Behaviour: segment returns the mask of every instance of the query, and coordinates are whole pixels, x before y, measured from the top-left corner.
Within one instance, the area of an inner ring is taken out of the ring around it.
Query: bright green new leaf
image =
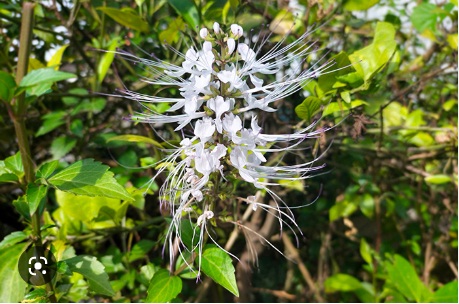
[[[159,148],[163,148],[163,146],[158,142],[148,137],[137,135],[118,135],[120,136],[115,136],[110,138],[107,142],[116,141],[136,142],[142,143],[146,143],[151,144]]]
[[[395,288],[409,300],[419,302],[427,302],[430,300],[432,295],[430,291],[421,281],[412,265],[405,259],[399,255],[395,255],[394,258],[393,263],[387,262],[385,264],[389,279]]]
[[[365,105],[369,104],[362,100],[355,100],[350,103],[346,103],[332,102],[328,104],[324,110],[322,115],[325,116],[338,112],[345,112],[357,107],[361,105]]]
[[[50,161],[42,164],[37,170],[36,175],[37,178],[43,178],[47,179],[48,178],[53,174],[57,167],[59,163],[58,159],[53,161]]]
[[[114,59],[116,49],[122,44],[121,39],[117,37],[113,39],[112,40],[108,48],[106,53],[104,53],[100,60],[98,65],[97,70],[98,83],[101,84],[105,77]]]
[[[296,107],[295,108],[295,112],[300,119],[302,119],[310,121],[312,117],[318,113],[320,111],[322,102],[319,98],[312,96],[308,96],[302,103]]]
[[[323,92],[327,92],[333,89],[336,82],[338,81],[337,77],[351,73],[355,71],[355,70],[352,66],[348,56],[348,55],[343,51],[338,54],[333,56],[330,60],[335,63],[332,65],[321,74],[318,79],[318,84]]]
[[[432,3],[428,3],[424,2],[415,7],[410,17],[412,23],[418,32],[422,33],[426,30],[436,31],[438,13],[438,9],[436,5]]]
[[[329,218],[330,222],[331,222],[338,219],[342,217],[347,217],[349,216],[356,211],[358,207],[356,203],[347,199],[343,199],[345,200],[338,202],[333,206],[330,208],[329,213]]]
[[[24,296],[24,298],[23,302],[26,303],[45,303],[49,302],[48,295],[46,289],[42,288],[36,288],[38,289],[33,290]]]
[[[442,184],[447,183],[452,181],[451,177],[447,175],[441,174],[436,174],[438,175],[433,175],[425,177],[425,179],[426,183],[431,184]]]
[[[28,235],[22,231],[15,231],[4,237],[4,238],[0,243],[0,250],[4,249],[5,248],[16,244],[23,241],[23,240],[27,239]]]
[[[128,8],[120,9],[113,8],[109,7],[98,7],[97,9],[103,12],[118,23],[134,30],[147,33],[149,31],[149,27],[148,23],[139,16],[132,10]]]
[[[48,67],[52,67],[56,70],[58,70],[61,63],[62,57],[64,52],[69,45],[67,44],[65,45],[64,45],[57,50],[48,62],[47,65]]]
[[[239,297],[239,293],[238,288],[236,282],[235,274],[235,270],[230,256],[225,252],[221,249],[217,247],[209,246],[204,251],[202,255],[201,268],[204,273],[211,278],[218,284],[225,288],[237,297]]]
[[[9,157],[4,160],[5,167],[15,174],[20,178],[25,175],[24,174],[24,170],[22,162],[22,160],[20,152],[18,152],[14,155]]]
[[[129,257],[128,259],[129,263],[145,257],[150,250],[152,249],[155,244],[155,242],[148,240],[142,240],[140,241],[134,245],[130,253],[129,252]]]
[[[14,94],[14,90],[16,86],[16,83],[14,77],[6,72],[0,71],[0,100],[2,100],[8,102],[13,98]]]
[[[114,296],[115,294],[110,284],[109,278],[102,263],[99,262],[96,257],[88,256],[75,256],[75,257],[65,260],[65,262],[69,267],[70,271],[79,273],[85,277],[89,284],[90,289],[96,293],[109,296]]]
[[[340,291],[348,292],[349,291],[354,291],[359,289],[363,287],[362,286],[359,280],[352,276],[346,274],[340,273],[338,273],[327,278],[325,282],[324,283],[325,290],[328,294],[329,293]]]
[[[44,185],[40,185],[38,186],[32,183],[30,183],[27,188],[26,195],[26,199],[28,203],[29,207],[29,211],[31,216],[35,213],[42,202],[42,200],[46,199],[46,198],[48,187]]]
[[[52,131],[62,125],[66,122],[65,118],[68,114],[64,111],[55,111],[47,114],[42,117],[43,121],[43,123],[37,131],[35,135],[36,137],[43,135]]]
[[[177,17],[170,22],[168,24],[168,28],[161,32],[160,32],[159,36],[159,40],[161,41],[165,41],[169,44],[176,43],[179,39],[181,35],[181,34],[185,28],[185,23],[181,17]]]
[[[346,0],[344,4],[344,9],[350,11],[366,10],[370,8],[376,4],[379,3],[380,0]]]
[[[201,22],[200,21],[198,10],[194,1],[192,0],[168,0],[168,2],[176,11],[190,26],[193,29],[199,26]]]
[[[164,303],[169,302],[177,296],[181,292],[182,288],[182,281],[179,277],[175,276],[171,276],[167,270],[163,269],[156,271],[152,279],[148,288],[146,302],[155,303]]]
[[[56,174],[48,180],[49,184],[62,191],[70,192],[77,195],[98,196],[127,200],[132,200],[131,196],[114,178],[112,172],[108,171],[109,167],[93,160],[94,159],[84,159],[73,164]]]
[[[432,299],[431,300],[432,303],[458,303],[458,282],[459,281],[455,280],[447,284],[438,289],[434,294]]]
[[[25,290],[27,285],[23,279],[20,276],[17,266],[19,258],[22,253],[26,248],[27,244],[18,244],[6,248],[0,249],[0,278],[2,278],[0,281],[0,302],[7,303],[18,303],[22,301],[25,294]]]
[[[364,238],[362,238],[360,244],[360,253],[365,262],[366,262],[371,265],[372,263],[372,259],[371,248]]]

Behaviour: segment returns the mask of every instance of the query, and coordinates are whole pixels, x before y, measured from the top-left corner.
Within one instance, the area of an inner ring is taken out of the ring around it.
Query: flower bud
[[[242,36],[243,35],[243,31],[242,27],[236,24],[232,24],[230,28],[232,33],[235,37],[236,38],[238,38]]]
[[[204,39],[207,37],[208,33],[208,32],[207,28],[202,28],[200,31],[200,36],[203,40]]]
[[[235,48],[235,40],[233,38],[229,38],[227,42],[228,48],[228,55],[231,55],[233,52]]]
[[[219,23],[215,22],[214,21],[213,27],[213,31],[214,29],[215,34],[219,34],[220,30],[220,26]]]

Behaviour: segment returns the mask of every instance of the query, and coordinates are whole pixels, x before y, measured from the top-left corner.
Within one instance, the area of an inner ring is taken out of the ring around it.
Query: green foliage
[[[171,276],[167,270],[161,269],[155,273],[152,279],[148,288],[148,295],[145,301],[152,303],[164,303],[169,302],[173,299],[179,294],[182,289],[182,281],[179,277],[175,276]]]
[[[17,264],[20,256],[25,249],[26,246],[23,244],[17,244],[12,246],[4,247],[0,248],[0,275],[3,279],[0,283],[0,301],[5,303],[14,302],[21,302],[25,294],[25,290],[26,284],[20,276],[19,271],[17,271]]]
[[[232,261],[229,255],[221,249],[217,247],[208,247],[203,252],[201,265],[203,272],[211,278],[216,282],[238,297],[239,293],[234,274],[235,270],[232,264]]]

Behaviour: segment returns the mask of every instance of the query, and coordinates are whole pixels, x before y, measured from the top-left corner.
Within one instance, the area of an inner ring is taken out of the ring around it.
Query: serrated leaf
[[[182,288],[182,281],[179,277],[175,276],[171,276],[167,270],[163,269],[156,271],[152,279],[148,288],[146,302],[155,303],[164,303],[169,302],[177,296],[181,292]]]
[[[428,302],[432,295],[428,288],[422,283],[417,274],[415,270],[409,262],[405,259],[399,255],[395,255],[393,263],[387,262],[385,263],[388,277],[396,289],[402,294],[409,300],[413,301],[413,300],[419,303],[424,302]]]
[[[132,10],[126,9],[119,9],[108,7],[99,7],[96,9],[103,12],[118,23],[125,26],[130,28],[136,30],[143,32],[149,32],[149,27],[148,23],[139,16],[135,14]]]
[[[79,273],[85,277],[89,284],[90,289],[96,293],[105,295],[110,296],[114,296],[115,294],[110,284],[109,278],[102,263],[97,260],[96,257],[88,256],[75,256],[75,257],[65,260],[65,262],[69,267],[70,271]]]
[[[163,146],[158,142],[148,137],[137,135],[121,135],[117,136],[114,136],[107,140],[107,142],[116,141],[136,142],[152,144],[153,145],[160,148],[163,148]]]
[[[202,255],[201,268],[204,273],[211,278],[218,284],[225,288],[237,297],[239,297],[239,293],[235,277],[235,270],[230,256],[225,252],[221,249],[217,247],[207,247],[204,251]]]
[[[24,88],[25,87],[30,87],[39,85],[44,84],[49,84],[49,88],[55,82],[77,77],[75,74],[59,71],[54,70],[54,68],[48,68],[42,68],[34,70],[27,74],[22,80],[19,86]]]
[[[47,179],[48,178],[53,174],[57,167],[59,163],[58,159],[53,161],[47,162],[42,164],[37,170],[36,177],[39,178],[43,178]]]
[[[18,243],[28,238],[27,234],[22,231],[15,231],[4,237],[4,238],[0,243],[0,250]]]
[[[42,288],[38,288],[34,290],[33,290],[24,296],[24,301],[22,302],[29,303],[45,303],[49,302],[49,301],[46,290]]]
[[[28,202],[30,215],[33,215],[36,211],[44,199],[46,198],[48,187],[44,185],[40,185],[38,186],[34,184],[30,183],[27,188],[26,193],[26,198],[27,202]]]
[[[77,195],[98,196],[102,196],[112,198],[128,200],[134,200],[131,196],[114,178],[112,172],[108,171],[109,167],[93,160],[94,159],[84,159],[73,164],[61,171],[57,173],[48,180],[49,184],[62,191],[70,192]]]
[[[155,242],[148,240],[142,240],[140,241],[134,245],[130,253],[129,254],[128,260],[130,263],[134,261],[145,257],[150,250],[152,249],[155,244]]]
[[[437,290],[434,294],[432,299],[431,300],[432,303],[458,303],[458,282],[459,281],[455,280],[453,281],[448,283]]]
[[[25,290],[27,285],[20,276],[18,269],[18,261],[20,256],[28,244],[17,244],[0,250],[0,278],[2,278],[0,281],[0,302],[7,303],[17,303],[22,301],[25,294]]]

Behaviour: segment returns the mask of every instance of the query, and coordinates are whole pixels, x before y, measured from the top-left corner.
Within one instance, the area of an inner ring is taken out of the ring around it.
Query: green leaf
[[[424,2],[415,7],[410,17],[412,23],[414,27],[418,32],[423,33],[427,29],[432,31],[436,30],[438,14],[438,9],[436,5],[432,3],[428,3]]]
[[[310,121],[313,116],[318,113],[321,107],[321,100],[318,98],[313,96],[309,96],[299,105],[295,108],[295,112],[300,119],[302,119]]]
[[[128,260],[130,263],[136,260],[146,257],[147,253],[152,249],[155,244],[155,242],[148,240],[142,240],[140,241],[134,245],[130,253],[129,254]]]
[[[348,56],[345,52],[342,51],[338,54],[334,56],[330,59],[336,63],[332,65],[319,76],[318,80],[318,84],[320,88],[321,88],[323,92],[328,92],[334,88],[334,84],[338,81],[337,77],[351,73],[355,71],[355,70],[352,66]]]
[[[208,246],[204,251],[202,255],[201,268],[204,273],[211,278],[218,284],[219,284],[225,288],[237,297],[239,297],[239,293],[234,273],[235,271],[231,258],[228,254],[221,249],[217,247],[212,247]]]
[[[356,203],[350,200],[346,199],[342,201],[338,202],[333,206],[330,208],[329,213],[329,221],[331,222],[338,219],[342,217],[347,217],[349,216],[357,210],[357,206]]]
[[[158,142],[148,137],[137,135],[121,135],[117,136],[114,136],[107,140],[107,142],[116,141],[134,142],[145,143],[151,144],[159,148],[163,148],[163,146]]]
[[[362,238],[360,244],[360,253],[365,262],[367,262],[370,266],[372,263],[372,259],[371,248],[364,238]]]
[[[42,125],[38,130],[35,135],[37,137],[45,134],[50,132],[58,127],[66,123],[65,116],[66,118],[67,114],[65,111],[56,111],[45,115],[41,118],[44,120]]]
[[[387,262],[385,263],[388,277],[395,288],[401,293],[409,300],[419,302],[428,302],[432,295],[428,288],[422,283],[417,274],[415,270],[409,262],[405,259],[399,255],[395,255],[393,263]]]
[[[0,278],[2,278],[0,281],[0,302],[7,303],[17,303],[22,301],[25,294],[27,284],[21,278],[17,266],[19,258],[22,253],[28,244],[18,244],[6,248],[0,249]]]
[[[190,27],[194,29],[200,25],[200,20],[198,10],[194,1],[192,0],[168,0],[168,2],[176,11],[190,26]]]
[[[14,155],[9,157],[4,160],[5,167],[10,170],[20,178],[24,176],[24,170],[22,162],[22,160],[20,152],[18,152]]]
[[[90,100],[86,99],[84,99],[75,107],[71,113],[71,115],[75,115],[79,113],[86,112],[98,113],[102,111],[104,108],[106,104],[106,99],[104,98],[91,98]]]
[[[14,77],[6,72],[0,71],[0,100],[7,101],[5,102],[10,102],[14,95],[14,91],[16,87],[16,83]]]
[[[199,242],[200,228],[199,226],[193,224],[190,220],[186,219],[181,221],[180,228],[180,236],[181,240],[185,245],[190,250],[196,246]]]
[[[73,164],[56,174],[48,180],[49,184],[62,191],[70,192],[77,195],[98,196],[102,196],[112,198],[128,200],[133,200],[130,194],[120,185],[115,180],[112,172],[108,171],[109,167],[93,160],[94,159],[84,159]]]
[[[68,46],[70,46],[67,44],[62,46],[54,53],[54,54],[48,62],[47,65],[48,67],[52,67],[56,70],[58,70],[59,66],[60,66],[63,54]]]
[[[51,87],[53,83],[59,81],[78,77],[74,74],[65,72],[57,71],[53,68],[41,68],[32,71],[25,76],[22,80],[19,86],[23,88],[27,88],[27,92],[31,95],[39,96],[47,92]]]
[[[36,288],[38,289],[33,290],[24,296],[24,301],[22,302],[29,303],[48,303],[49,301],[46,289],[40,288]]]
[[[171,276],[167,270],[163,269],[156,271],[152,279],[148,288],[146,302],[155,303],[164,303],[169,302],[177,296],[181,292],[182,288],[182,281],[179,277],[175,276]]]
[[[122,44],[120,39],[121,38],[117,37],[111,40],[111,42],[106,53],[104,54],[99,62],[97,69],[98,73],[97,75],[98,79],[98,83],[101,84],[105,77],[114,59],[116,49]]]
[[[432,303],[458,303],[458,282],[459,281],[455,280],[453,281],[448,283],[437,290],[434,294],[432,299],[431,300]]]
[[[370,8],[376,4],[379,3],[380,0],[347,0],[344,5],[344,9],[350,11],[362,10],[366,10]]]
[[[77,140],[68,136],[64,135],[61,136],[56,138],[55,138],[51,144],[50,151],[53,156],[53,159],[59,159],[66,155],[69,152],[74,148],[77,142]]]
[[[0,250],[4,249],[5,248],[16,244],[23,241],[24,240],[28,238],[27,234],[22,231],[15,231],[4,237],[4,238],[0,243]]]
[[[345,112],[357,107],[361,105],[367,105],[367,103],[362,100],[355,100],[350,103],[346,103],[332,102],[328,104],[328,105],[324,110],[322,114],[324,116],[339,112]]]
[[[442,184],[447,183],[452,181],[452,179],[450,176],[442,174],[437,174],[439,175],[433,175],[425,177],[425,179],[426,183],[431,184]]]
[[[30,220],[30,215],[29,206],[26,200],[25,201],[25,196],[20,196],[18,199],[13,201],[13,205],[20,215],[24,217],[25,219]]]
[[[57,167],[59,163],[58,159],[53,161],[47,162],[42,164],[37,170],[36,175],[37,178],[43,178],[47,179],[48,178],[53,174]]]
[[[360,289],[362,287],[360,281],[354,277],[346,274],[338,273],[326,279],[324,283],[325,290],[328,294],[329,293],[340,291],[346,292],[353,291]]]
[[[76,256],[65,261],[69,268],[72,272],[76,272],[82,274],[88,282],[90,289],[96,293],[105,295],[110,296],[114,296],[115,294],[110,284],[109,278],[106,272],[105,272],[103,264],[98,261],[96,257],[88,256]]]
[[[148,32],[150,27],[149,27],[148,23],[139,16],[134,13],[131,9],[127,8],[119,9],[108,7],[99,7],[96,9],[103,12],[118,23],[134,30],[142,32]]]
[[[48,187],[44,185],[40,185],[38,186],[32,183],[29,183],[27,189],[26,194],[26,198],[29,205],[29,209],[30,215],[33,215],[36,211],[40,205],[44,203],[43,200],[47,199],[46,198]]]

